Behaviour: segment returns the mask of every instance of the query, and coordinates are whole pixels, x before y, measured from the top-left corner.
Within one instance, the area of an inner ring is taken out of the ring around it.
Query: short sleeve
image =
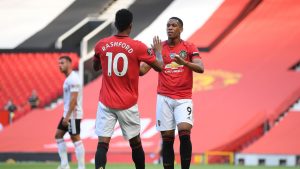
[[[149,48],[147,48],[147,46],[141,42],[139,42],[139,46],[138,50],[139,48],[138,56],[139,60],[145,62],[149,64],[149,63],[153,63],[156,59],[156,57],[155,57],[153,49]]]
[[[191,57],[191,59],[196,58],[202,59],[201,58],[198,48],[193,44],[190,44],[189,47],[189,53]]]
[[[80,82],[78,78],[72,78],[70,81],[69,85],[70,91],[71,92],[79,92],[80,90]]]

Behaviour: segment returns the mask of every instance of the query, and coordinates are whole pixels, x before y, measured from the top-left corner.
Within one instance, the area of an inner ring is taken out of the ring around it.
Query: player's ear
[[[180,27],[180,33],[184,32],[183,31],[183,27]]]

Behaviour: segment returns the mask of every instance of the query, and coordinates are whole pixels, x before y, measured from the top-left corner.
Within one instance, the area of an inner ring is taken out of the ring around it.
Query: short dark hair
[[[133,18],[133,14],[128,10],[126,9],[122,9],[118,11],[117,12],[115,16],[115,25],[119,32],[121,32],[125,30],[129,27],[132,22]]]
[[[172,17],[169,19],[174,19],[178,21],[181,27],[183,27],[183,22],[180,18],[176,17]]]
[[[66,55],[60,56],[59,60],[60,59],[65,59],[70,62],[72,62],[72,60],[69,56]]]

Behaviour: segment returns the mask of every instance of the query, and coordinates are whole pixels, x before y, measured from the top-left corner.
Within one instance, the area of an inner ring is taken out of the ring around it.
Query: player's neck
[[[179,38],[175,38],[173,39],[168,39],[168,41],[167,41],[169,46],[173,47],[174,46],[175,46],[181,42],[181,39]]]
[[[70,74],[71,74],[72,70],[71,68],[70,70],[68,70],[64,73],[67,78]]]
[[[118,31],[117,36],[129,36],[130,32],[129,33],[126,29],[125,31],[119,32]]]

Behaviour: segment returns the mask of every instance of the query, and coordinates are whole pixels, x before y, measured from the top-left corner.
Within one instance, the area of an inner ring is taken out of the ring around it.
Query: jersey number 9
[[[111,52],[107,52],[106,55],[108,58],[108,76],[111,76],[112,74],[112,69],[113,71],[116,76],[120,76],[120,77],[125,75],[128,69],[128,60],[127,56],[123,53],[117,53],[113,59],[112,55],[113,57],[113,53]],[[121,73],[118,69],[118,63],[120,59],[123,59],[123,67]]]

